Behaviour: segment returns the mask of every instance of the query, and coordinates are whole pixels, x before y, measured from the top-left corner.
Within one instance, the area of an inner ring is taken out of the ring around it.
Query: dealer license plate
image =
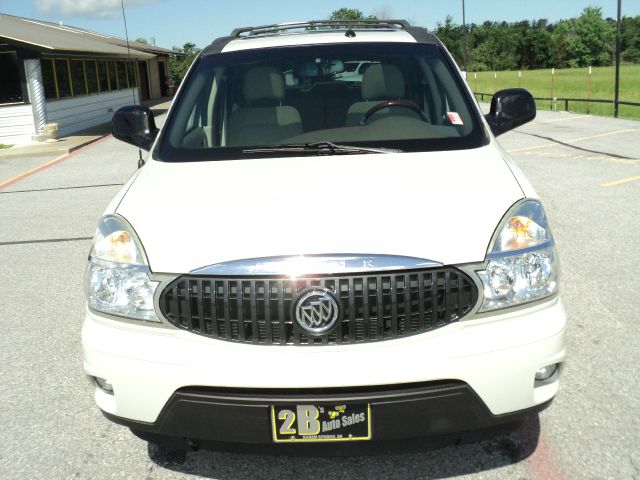
[[[369,404],[356,404],[282,405],[272,405],[271,410],[272,429],[274,442],[331,442],[367,440],[371,440],[371,413]]]

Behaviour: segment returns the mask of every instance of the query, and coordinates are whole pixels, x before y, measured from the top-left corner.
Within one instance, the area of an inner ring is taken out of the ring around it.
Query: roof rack
[[[404,20],[319,20],[266,25],[254,27],[245,27],[234,29],[229,36],[234,37],[246,37],[262,35],[284,34],[292,30],[313,31],[364,29],[390,30],[405,29],[410,27],[409,21]]]

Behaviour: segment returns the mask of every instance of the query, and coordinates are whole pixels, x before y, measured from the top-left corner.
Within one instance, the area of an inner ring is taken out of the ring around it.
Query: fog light
[[[114,393],[113,388],[113,386],[105,379],[98,377],[94,377],[96,385],[102,390],[107,393],[109,394],[113,394]]]
[[[558,367],[558,364],[551,364],[553,365],[548,365],[537,370],[535,374],[535,381],[541,381],[546,380],[553,376],[556,371]]]

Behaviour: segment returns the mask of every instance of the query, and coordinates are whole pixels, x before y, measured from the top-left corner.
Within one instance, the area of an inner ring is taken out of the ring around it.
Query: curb
[[[70,153],[74,151],[111,135],[111,133],[106,133],[105,135],[93,136],[77,143],[73,143],[72,145],[61,145],[51,144],[51,146],[24,147],[12,148],[4,150],[0,150],[0,160],[11,158],[13,158],[47,156],[58,156]]]
[[[90,128],[83,136],[82,131],[70,136],[66,137],[59,142],[53,142],[49,144],[45,142],[40,143],[33,143],[0,150],[0,160],[12,158],[50,156],[58,156],[68,154],[74,151],[111,135],[110,121]],[[163,98],[158,101],[145,103],[154,113],[156,117],[164,114],[171,106],[173,98]],[[102,128],[109,130],[104,133],[98,133],[90,134],[90,132]],[[87,136],[85,140],[78,141],[77,138]],[[68,145],[60,145],[60,143],[65,143]]]

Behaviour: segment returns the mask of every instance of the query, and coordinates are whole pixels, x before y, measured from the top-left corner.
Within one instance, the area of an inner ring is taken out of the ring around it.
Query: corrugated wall
[[[65,136],[93,126],[111,121],[114,112],[120,107],[139,102],[137,89],[132,89],[59,100],[48,101],[46,105],[47,123],[59,123],[59,137]],[[133,96],[132,91],[135,91],[135,103]]]
[[[33,117],[32,107],[29,103],[24,105],[4,106],[0,106],[0,143],[10,145],[31,142],[32,138],[35,133],[35,127]]]

